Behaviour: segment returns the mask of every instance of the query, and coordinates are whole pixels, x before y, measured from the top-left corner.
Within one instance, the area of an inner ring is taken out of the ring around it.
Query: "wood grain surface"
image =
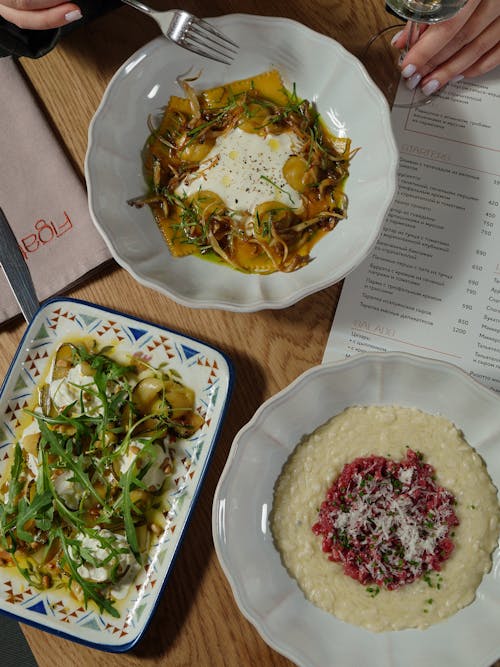
[[[207,341],[225,351],[235,363],[236,379],[232,401],[209,471],[171,577],[153,620],[140,644],[129,653],[117,655],[99,652],[26,626],[22,626],[40,667],[69,666],[144,667],[152,665],[168,665],[174,667],[251,667],[292,665],[288,660],[268,647],[238,609],[214,551],[211,530],[211,510],[214,491],[236,433],[250,418],[262,402],[287,385],[306,369],[320,363],[340,292],[341,283],[322,291],[285,310],[244,314],[207,310],[190,310],[137,283],[122,269],[113,263],[70,295],[123,311]],[[75,169],[82,178],[88,126],[107,84],[118,67],[141,46],[159,34],[155,23],[127,6],[123,7],[73,32],[45,57],[36,61],[21,59],[20,65],[55,133],[65,147]],[[182,7],[199,16],[213,16],[230,13],[241,13],[288,17],[335,39],[356,56],[360,56],[370,36],[379,29],[396,21],[384,11],[384,0],[276,0],[272,3],[256,0],[199,1],[189,0]],[[0,330],[0,377],[4,377],[26,325],[19,319]],[[167,8],[164,3],[155,2],[153,6]]]

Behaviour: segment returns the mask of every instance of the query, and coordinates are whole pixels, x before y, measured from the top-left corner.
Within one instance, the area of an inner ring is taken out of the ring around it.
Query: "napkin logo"
[[[33,232],[24,237],[20,241],[20,245],[21,251],[25,259],[32,253],[51,242],[58,239],[73,228],[73,224],[67,212],[63,210],[64,219],[61,223],[57,223],[51,220],[39,219],[33,224]]]

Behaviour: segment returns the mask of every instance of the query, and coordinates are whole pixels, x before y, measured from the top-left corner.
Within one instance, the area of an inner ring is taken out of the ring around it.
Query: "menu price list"
[[[498,100],[500,96],[500,79],[492,75],[477,83],[458,83],[428,106],[411,109],[394,109],[392,113],[393,128],[400,151],[400,160],[397,191],[375,248],[363,264],[346,278],[325,352],[324,361],[348,357],[358,352],[398,350],[446,360],[463,368],[485,385],[500,392],[500,161]],[[410,94],[400,88],[398,100]]]

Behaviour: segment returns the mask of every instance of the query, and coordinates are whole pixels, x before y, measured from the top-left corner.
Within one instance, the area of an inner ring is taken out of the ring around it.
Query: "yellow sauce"
[[[145,148],[145,173],[152,190],[143,201],[151,206],[157,223],[174,258],[194,254],[205,259],[215,259],[244,272],[261,273],[296,270],[309,262],[312,247],[343,218],[347,217],[347,201],[343,191],[351,156],[349,139],[340,139],[330,134],[312,105],[286,89],[278,72],[273,70],[256,76],[198,93],[185,82],[186,97],[171,96],[159,128],[151,136]]]

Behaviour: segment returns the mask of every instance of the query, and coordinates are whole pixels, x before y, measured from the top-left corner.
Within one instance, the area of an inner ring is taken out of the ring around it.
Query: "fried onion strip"
[[[172,234],[166,237],[173,252],[176,243],[184,245],[177,254],[215,255],[236,270],[255,273],[288,272],[296,270],[310,261],[309,252],[316,241],[347,217],[347,197],[342,189],[349,172],[350,161],[358,149],[352,150],[350,139],[346,137],[338,138],[329,134],[313,104],[296,96],[295,91],[287,93],[276,71],[224,86],[198,94],[191,84],[200,76],[176,78],[186,98],[171,98],[160,127],[155,127],[152,115],[147,119],[151,135],[145,150],[145,165],[154,191],[148,196],[132,199],[128,203],[138,207],[148,204],[154,208],[156,218],[162,229],[171,228]],[[256,206],[264,204],[268,214],[259,219],[259,213],[230,209],[216,193],[202,190],[207,174],[221,159],[220,154],[212,151],[219,137],[232,132],[236,128],[265,137],[289,133],[293,136],[291,156],[301,158],[291,165],[285,178],[300,196],[300,206],[291,208],[279,200],[284,213],[275,215],[275,202],[256,202]],[[275,96],[266,88],[255,84],[259,77],[273,75],[278,83]],[[183,184],[189,185],[194,181],[199,181],[199,192],[188,197],[182,189]]]

